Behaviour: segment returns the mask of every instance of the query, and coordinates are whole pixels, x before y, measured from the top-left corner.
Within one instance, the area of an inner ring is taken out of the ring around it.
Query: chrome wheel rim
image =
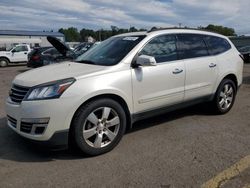
[[[110,144],[116,137],[119,131],[120,125],[120,119],[116,111],[113,109],[109,107],[102,107],[97,109],[96,109],[89,114],[84,123],[83,128],[83,137],[86,143],[90,146],[96,148],[101,148],[106,146]]]
[[[7,66],[7,62],[3,60],[0,60],[0,66],[3,67]]]
[[[219,105],[222,110],[227,110],[231,105],[233,101],[234,93],[233,87],[229,84],[225,84],[223,88],[220,93],[219,98]]]

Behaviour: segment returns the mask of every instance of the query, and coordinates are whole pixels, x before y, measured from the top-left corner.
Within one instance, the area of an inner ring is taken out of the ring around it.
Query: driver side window
[[[163,35],[154,38],[148,43],[144,47],[139,54],[140,55],[144,55],[153,56],[158,64],[164,62],[177,60],[177,56],[176,39],[175,35]]]
[[[12,50],[15,52],[19,52],[28,51],[27,47],[23,46],[18,46]]]

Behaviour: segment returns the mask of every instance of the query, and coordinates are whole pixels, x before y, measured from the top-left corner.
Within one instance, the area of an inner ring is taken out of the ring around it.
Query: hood
[[[62,54],[64,56],[68,56],[66,55],[70,52],[71,53],[73,53],[73,52],[66,44],[62,42],[58,39],[56,37],[48,36],[47,39],[51,44],[54,48],[56,48],[58,52]]]
[[[71,62],[62,62],[64,63],[54,64],[35,69],[30,70],[21,74],[17,75],[13,82],[14,83],[18,85],[29,87],[49,82],[63,79],[70,78],[72,77],[77,79],[77,77],[88,76],[93,75],[93,73],[97,73],[100,71],[108,69],[106,68],[108,67],[88,64],[79,63]]]

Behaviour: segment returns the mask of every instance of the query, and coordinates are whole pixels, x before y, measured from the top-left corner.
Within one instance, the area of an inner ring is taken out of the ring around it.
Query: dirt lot
[[[167,188],[180,187],[230,187],[234,188],[243,187],[250,187],[250,64],[244,66],[244,82],[238,94],[234,107],[228,114],[221,116],[217,116],[209,114],[204,105],[200,105],[180,110],[150,119],[136,123],[135,127],[128,133],[124,137],[120,144],[112,151],[108,153],[97,157],[87,158],[78,154],[74,154],[68,151],[53,151],[43,150],[25,141],[7,127],[4,109],[4,101],[8,94],[12,79],[18,74],[27,70],[26,66],[14,66],[0,69],[0,187],[122,187],[163,187]]]

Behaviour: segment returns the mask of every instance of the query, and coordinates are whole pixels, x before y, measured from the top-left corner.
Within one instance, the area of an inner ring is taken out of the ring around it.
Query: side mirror
[[[137,57],[135,64],[138,66],[156,66],[157,64],[155,58],[152,56],[145,55],[141,55]]]
[[[14,49],[10,52],[15,53],[17,51]]]

